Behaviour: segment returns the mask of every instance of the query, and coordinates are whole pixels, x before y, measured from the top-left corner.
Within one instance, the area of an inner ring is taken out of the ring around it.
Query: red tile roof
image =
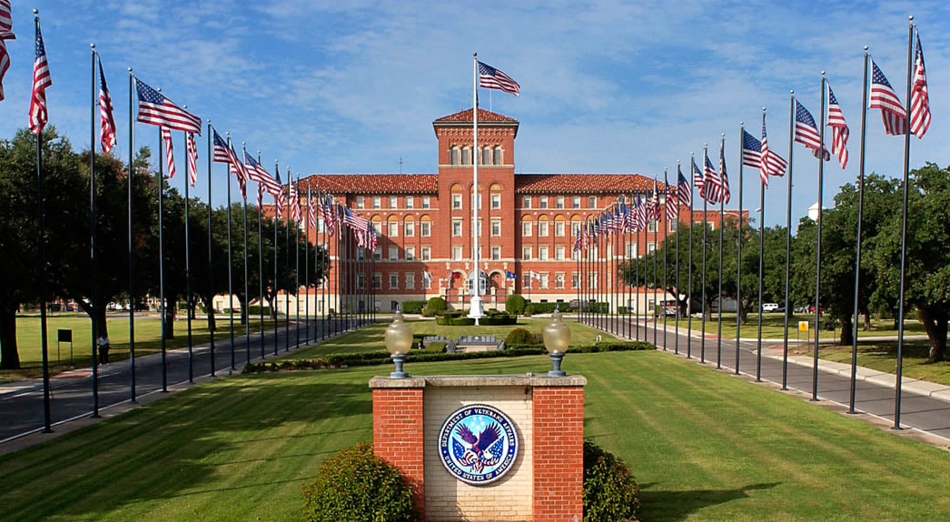
[[[635,190],[645,190],[652,189],[653,179],[637,174],[522,174],[514,176],[516,193],[620,193]],[[665,188],[662,182],[658,184],[660,189]]]
[[[438,190],[438,175],[434,174],[315,174],[301,180],[301,189],[309,187],[335,193],[351,193],[355,194],[366,193],[391,194],[406,193],[428,193],[435,194]]]
[[[479,122],[503,122],[516,123],[518,121],[513,118],[479,108]],[[441,118],[436,119],[433,123],[448,122],[473,122],[472,109],[467,109]]]

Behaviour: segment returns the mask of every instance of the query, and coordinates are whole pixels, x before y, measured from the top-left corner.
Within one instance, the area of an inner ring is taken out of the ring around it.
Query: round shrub
[[[421,314],[424,306],[426,305],[426,301],[405,301],[400,304],[403,314]]]
[[[447,309],[447,304],[445,300],[441,297],[433,297],[428,300],[427,307],[429,312],[433,314],[437,315],[442,312]]]
[[[513,345],[538,344],[538,336],[523,328],[515,328],[509,332],[505,339],[505,344],[509,346]]]
[[[323,463],[314,483],[304,487],[305,520],[312,522],[370,521],[387,522],[413,522],[418,519],[412,507],[412,491],[403,483],[398,470],[373,455],[372,444],[360,443],[343,450]]]
[[[584,472],[583,493],[583,522],[626,522],[637,518],[640,510],[639,488],[626,463],[614,455],[605,451],[592,442],[585,440],[583,451]]]
[[[506,298],[505,307],[506,312],[513,315],[520,315],[525,311],[526,301],[520,294],[511,294]]]

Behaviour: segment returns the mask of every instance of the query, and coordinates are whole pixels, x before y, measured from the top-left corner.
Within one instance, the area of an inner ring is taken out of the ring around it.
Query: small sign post
[[[60,364],[60,344],[65,342],[70,344],[70,364],[73,365],[73,355],[72,332],[70,329],[57,329],[57,364]]]
[[[797,342],[800,344],[800,336],[803,331],[807,338],[808,337],[809,325],[808,321],[799,321],[798,325],[798,329],[796,337]]]

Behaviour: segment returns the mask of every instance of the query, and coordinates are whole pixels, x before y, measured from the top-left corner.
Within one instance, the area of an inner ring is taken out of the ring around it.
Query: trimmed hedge
[[[605,451],[592,442],[585,439],[583,449],[584,478],[583,483],[583,522],[626,522],[637,518],[640,510],[639,487],[625,462],[611,453]]]
[[[466,317],[449,317],[447,313],[445,316],[436,318],[436,323],[444,326],[471,326],[475,325],[475,319]]]
[[[343,450],[322,464],[315,482],[304,487],[303,492],[305,506],[304,518],[309,522],[371,521],[414,522],[419,519],[412,506],[412,491],[403,481],[398,470],[373,454],[372,443],[360,443]]]
[[[426,305],[426,301],[404,301],[401,305],[402,311],[403,313],[412,314],[421,314],[423,309]]]
[[[443,311],[447,309],[447,304],[445,300],[441,297],[431,297],[428,301],[426,306],[431,313],[436,314]]]
[[[540,335],[535,334],[523,328],[515,328],[509,332],[505,339],[505,344],[509,347],[519,345],[536,345],[541,343]]]
[[[610,313],[610,303],[602,302],[595,302],[593,303],[590,302],[586,303],[581,303],[580,310],[591,313]]]
[[[526,310],[527,315],[527,308],[531,308],[533,314],[546,313],[553,313],[556,307],[560,313],[565,313],[574,312],[569,302],[540,302],[538,303],[531,303],[527,305]]]
[[[253,363],[246,365],[243,372],[248,374],[306,369],[323,369],[358,366],[367,366],[389,364],[391,360],[389,352],[366,352],[350,354],[330,354],[317,359],[284,360],[272,362]],[[515,357],[544,354],[546,351],[543,345],[535,344],[510,346],[506,341],[507,349],[500,351],[494,351],[459,353],[435,353],[417,350],[407,354],[407,362],[431,362],[474,359]],[[589,353],[651,350],[655,349],[654,345],[644,342],[631,341],[633,342],[610,342],[570,348],[568,353]]]
[[[517,316],[522,314],[525,310],[526,302],[522,296],[518,294],[511,294],[506,298],[505,305],[505,311],[510,314]]]

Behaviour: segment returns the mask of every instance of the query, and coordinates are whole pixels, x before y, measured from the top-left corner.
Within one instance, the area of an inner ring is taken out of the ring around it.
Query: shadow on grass
[[[695,513],[705,508],[751,497],[749,493],[754,491],[769,490],[782,483],[773,483],[752,484],[741,488],[717,490],[710,489],[667,491],[652,489],[660,485],[656,483],[648,483],[640,486],[641,490],[642,513],[641,518],[650,522],[665,521],[678,521],[685,520]]]

